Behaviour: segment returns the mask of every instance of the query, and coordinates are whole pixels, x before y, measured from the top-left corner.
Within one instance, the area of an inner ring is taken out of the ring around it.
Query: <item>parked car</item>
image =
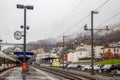
[[[110,73],[114,75],[115,74],[120,74],[120,64],[116,64],[118,65],[114,65],[114,70],[110,71],[112,72]]]
[[[62,67],[66,68],[68,64],[64,63],[65,64],[61,63],[59,66],[60,68],[64,68]]]
[[[80,69],[83,71],[91,70],[90,69],[91,66],[90,65],[86,65]]]
[[[78,68],[78,71],[81,66],[78,64],[77,64],[72,63],[68,65],[67,68],[68,69],[76,69],[77,70]]]
[[[106,64],[101,68],[100,72],[110,72],[115,69],[114,65],[110,64]]]
[[[120,64],[116,64],[118,65],[115,65],[115,69],[120,70]]]
[[[95,71],[99,71],[101,67],[101,65],[96,64],[94,65],[93,66],[93,67]],[[90,70],[92,68],[90,65]]]
[[[82,70],[82,68],[86,65],[84,64],[79,64],[79,66],[78,70]]]

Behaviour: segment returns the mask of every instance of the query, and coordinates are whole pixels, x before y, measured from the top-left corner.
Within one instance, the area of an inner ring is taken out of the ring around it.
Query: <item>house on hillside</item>
[[[102,57],[102,52],[103,52],[101,48],[104,46],[95,46],[94,49],[94,58],[97,59],[101,59]]]
[[[107,45],[101,48],[103,52],[102,51],[103,54],[103,58],[107,59],[110,58],[120,58],[120,44],[110,44],[108,45]]]
[[[73,52],[69,52],[67,55],[67,61],[70,62],[74,62],[74,53]]]
[[[79,62],[79,59],[87,57],[91,57],[91,53],[90,55],[91,51],[91,49],[90,45],[82,45],[84,46],[80,46],[75,49],[78,49],[68,53],[68,58],[67,56],[68,61],[73,62]]]
[[[79,59],[86,58],[90,58],[91,56],[91,45],[84,45],[80,46],[76,48],[78,50],[74,50],[68,53],[67,56],[67,60],[71,62],[78,62],[81,60]],[[95,46],[94,49],[94,59],[98,59],[103,57],[101,55],[102,51],[101,48],[104,46]]]
[[[80,51],[72,50],[74,51],[70,51],[67,55],[67,61],[70,62],[78,62],[80,57],[79,52]]]

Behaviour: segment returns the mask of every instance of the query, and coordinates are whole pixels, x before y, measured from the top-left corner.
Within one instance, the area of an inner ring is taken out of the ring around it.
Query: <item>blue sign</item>
[[[14,55],[24,55],[24,52],[14,52]],[[34,53],[32,52],[26,52],[25,55],[34,55]]]

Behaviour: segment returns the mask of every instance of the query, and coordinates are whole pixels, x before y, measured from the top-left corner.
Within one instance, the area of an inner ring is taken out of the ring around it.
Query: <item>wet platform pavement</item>
[[[22,73],[22,71],[21,67],[18,67],[14,68],[7,72],[4,76],[0,77],[0,80],[60,80],[52,77],[48,74],[35,68],[30,67],[29,69],[30,70],[25,73]]]

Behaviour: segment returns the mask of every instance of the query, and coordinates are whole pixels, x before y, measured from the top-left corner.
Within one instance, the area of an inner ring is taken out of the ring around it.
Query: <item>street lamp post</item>
[[[24,36],[23,34],[24,38],[24,57],[23,61],[26,62],[25,56],[26,52],[26,29],[28,29],[30,28],[26,26],[26,13],[27,9],[32,10],[33,10],[33,6],[29,5],[25,6],[20,4],[17,4],[17,8],[20,9],[24,9],[24,26],[21,26],[21,28],[24,28]]]

